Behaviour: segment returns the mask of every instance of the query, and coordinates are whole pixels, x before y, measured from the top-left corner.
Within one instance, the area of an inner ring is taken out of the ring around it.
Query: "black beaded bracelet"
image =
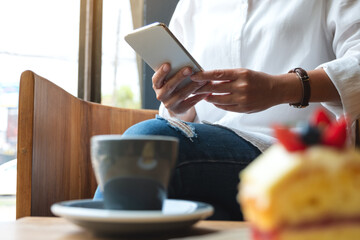
[[[295,68],[291,70],[290,69],[289,73],[296,73],[296,74],[301,81],[303,89],[303,93],[301,102],[297,103],[290,103],[289,105],[294,107],[297,108],[304,108],[308,106],[309,104],[310,97],[311,93],[309,78],[308,74],[307,73],[304,69],[300,68]]]

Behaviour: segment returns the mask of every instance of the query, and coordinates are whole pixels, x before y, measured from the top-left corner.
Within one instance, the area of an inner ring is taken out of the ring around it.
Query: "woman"
[[[206,71],[193,74],[191,69],[185,68],[173,76],[168,76],[171,66],[165,63],[153,76],[153,89],[161,102],[159,118],[140,123],[128,129],[125,134],[154,134],[175,136],[180,139],[180,150],[178,162],[169,190],[169,197],[202,201],[210,203],[216,208],[213,219],[242,220],[240,208],[235,199],[239,180],[238,173],[275,141],[272,135],[271,125],[275,123],[286,124],[307,121],[312,111],[322,105],[337,117],[345,113],[352,122],[360,116],[360,10],[360,1],[346,0],[298,0],[290,1],[278,0],[268,1],[246,0],[180,0],[173,16],[170,27],[173,32]],[[193,81],[180,91],[175,90],[176,86],[189,75]]]

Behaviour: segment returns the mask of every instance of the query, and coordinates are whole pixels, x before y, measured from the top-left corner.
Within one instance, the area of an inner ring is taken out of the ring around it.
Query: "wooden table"
[[[26,217],[13,222],[0,223],[0,239],[3,240],[100,240],[117,239],[121,240],[125,239],[140,240],[164,240],[169,239],[178,240],[182,239],[191,240],[234,240],[249,239],[249,232],[247,224],[243,222],[219,221],[200,221],[191,228],[177,233],[168,233],[165,235],[158,235],[154,236],[137,238],[135,237],[113,237],[97,236],[73,224],[62,218],[54,217]]]

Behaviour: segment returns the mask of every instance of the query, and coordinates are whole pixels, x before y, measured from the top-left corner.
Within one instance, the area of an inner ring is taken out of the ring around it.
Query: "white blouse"
[[[296,67],[301,67],[308,71],[322,66],[335,85],[341,97],[341,104],[325,103],[310,103],[309,107],[302,109],[291,108],[288,104],[281,104],[260,112],[249,114],[229,112],[219,109],[204,100],[195,105],[198,121],[204,121],[230,128],[263,151],[273,143],[272,128],[273,123],[288,124],[294,124],[301,121],[308,121],[312,113],[321,104],[338,117],[345,113],[349,116],[352,121],[360,117],[360,0],[224,0],[180,0],[170,23],[170,28],[188,50],[205,70],[233,68],[246,68],[271,74],[283,74]],[[160,110],[160,115],[167,117],[168,113],[161,103]]]

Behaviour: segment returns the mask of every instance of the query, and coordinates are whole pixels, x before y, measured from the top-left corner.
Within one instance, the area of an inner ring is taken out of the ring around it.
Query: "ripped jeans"
[[[179,138],[179,152],[178,161],[168,188],[168,197],[175,199],[182,199],[205,202],[213,205],[215,210],[214,215],[209,219],[218,220],[243,220],[240,207],[236,199],[239,181],[239,172],[245,168],[249,163],[261,153],[259,149],[230,130],[220,126],[206,124],[182,122],[178,120],[170,121],[157,116],[157,118],[141,122],[129,128],[123,135],[158,135],[173,136]],[[93,199],[102,199],[102,194],[98,188]]]

